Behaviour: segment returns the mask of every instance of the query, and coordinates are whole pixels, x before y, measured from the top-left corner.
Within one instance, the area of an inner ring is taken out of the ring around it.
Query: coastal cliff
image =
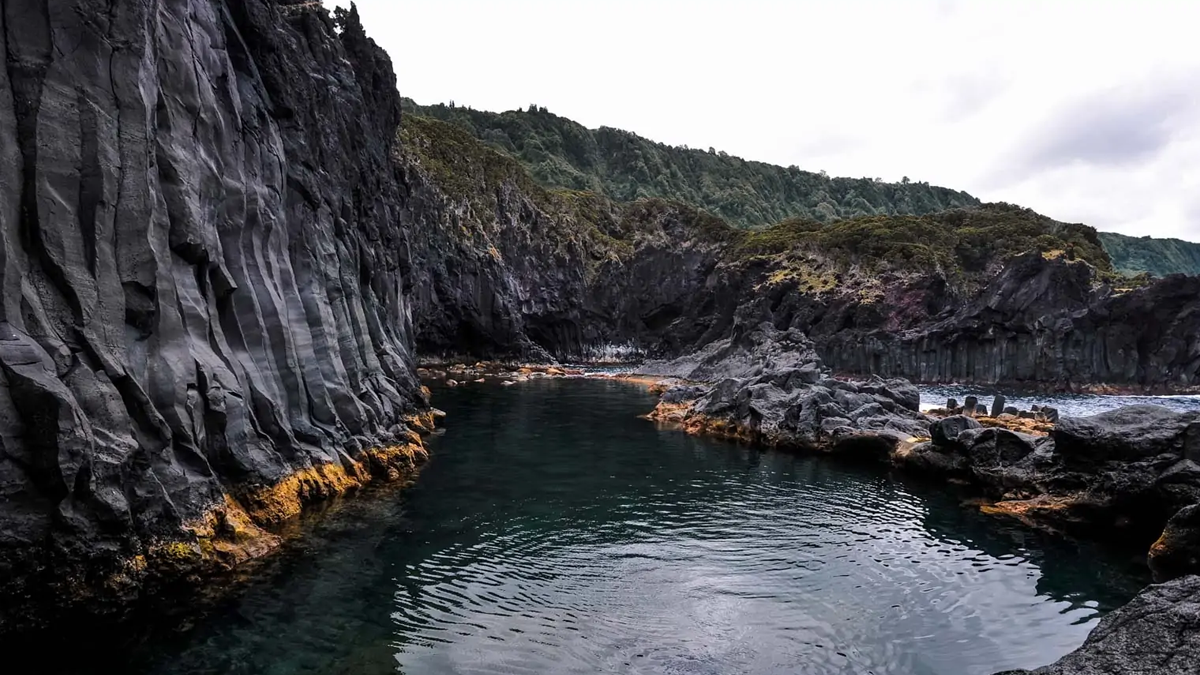
[[[1200,277],[1173,276],[1136,286],[1115,273],[1093,228],[1059,222],[1005,203],[919,216],[876,216],[825,224],[794,219],[759,231],[740,230],[707,213],[678,202],[650,198],[622,204],[595,193],[541,187],[516,159],[483,143],[456,126],[428,118],[406,116],[395,161],[407,191],[404,214],[414,276],[413,315],[421,353],[584,360],[621,347],[628,356],[679,357],[729,336],[735,325],[797,329],[810,336],[825,363],[838,374],[1066,390],[1106,387],[1143,391],[1185,391],[1200,387]]]
[[[337,16],[264,0],[132,0],[113,3],[6,1],[0,17],[5,63],[0,75],[0,432],[0,630],[35,627],[45,612],[117,607],[144,592],[158,576],[177,576],[195,567],[227,566],[270,550],[278,541],[263,528],[297,513],[303,504],[357,487],[374,475],[404,476],[425,456],[418,434],[426,401],[413,372],[411,309],[405,291],[400,191],[389,164],[401,107],[389,58],[365,34],[354,12]]]
[[[18,0],[0,10],[5,66],[0,72],[0,497],[0,633],[36,628],[74,613],[114,615],[171,580],[232,567],[279,545],[270,529],[315,501],[357,489],[373,478],[401,479],[426,458],[421,435],[433,429],[428,397],[415,376],[415,355],[584,360],[609,353],[669,357],[741,350],[761,336],[803,346],[803,358],[782,380],[754,371],[702,401],[711,413],[743,419],[772,434],[808,432],[807,440],[841,439],[850,450],[880,454],[859,442],[858,430],[885,432],[892,446],[923,427],[912,386],[897,381],[844,386],[817,365],[819,357],[833,372],[1070,388],[1085,383],[1154,390],[1200,386],[1200,289],[1195,278],[1172,277],[1134,288],[1117,278],[1094,230],[1002,204],[868,213],[830,223],[796,219],[749,233],[691,205],[655,198],[620,203],[602,194],[542,186],[517,161],[447,123],[416,117],[402,120],[393,67],[350,10],[330,14],[312,2],[253,0],[125,0],[113,3]],[[766,408],[798,404],[821,415],[781,416]]]

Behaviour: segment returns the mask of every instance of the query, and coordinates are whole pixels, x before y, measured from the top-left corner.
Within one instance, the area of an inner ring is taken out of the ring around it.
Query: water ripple
[[[1079,545],[1057,541],[965,508],[950,490],[902,484],[880,471],[757,451],[656,429],[636,418],[653,400],[639,390],[618,383],[542,381],[511,388],[463,388],[435,392],[452,425],[436,442],[433,461],[404,501],[381,507],[350,501],[342,518],[355,524],[351,534],[335,534],[337,518],[323,520],[304,556],[251,591],[237,608],[249,621],[212,620],[182,647],[164,648],[142,672],[171,673],[427,673],[754,673],[974,675],[1047,663],[1078,645],[1102,613],[1127,599],[1145,579],[1123,559]]]

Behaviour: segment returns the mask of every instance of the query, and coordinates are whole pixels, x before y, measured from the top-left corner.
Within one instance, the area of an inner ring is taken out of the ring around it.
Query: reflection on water
[[[1126,601],[1146,581],[1138,565],[1084,545],[1058,541],[962,507],[960,498],[942,487],[906,483],[876,469],[845,467],[824,459],[791,457],[683,435],[635,418],[655,400],[631,384],[601,381],[535,381],[508,388],[481,385],[434,392],[439,406],[449,411],[447,434],[435,440],[434,458],[413,490],[340,503],[311,525],[300,549],[275,561],[241,595],[180,639],[156,641],[121,669],[133,673],[413,673],[705,673],[970,674],[1046,664],[1079,645],[1102,613]]]

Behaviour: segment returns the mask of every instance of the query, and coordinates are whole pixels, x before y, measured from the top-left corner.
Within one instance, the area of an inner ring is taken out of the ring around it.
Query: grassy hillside
[[[1100,239],[1111,257],[1115,268],[1126,274],[1134,274],[1145,272],[1155,276],[1164,276],[1175,273],[1200,275],[1200,244],[1176,239],[1155,239],[1148,237],[1133,237],[1114,233],[1100,232]]]
[[[625,202],[594,192],[558,187],[549,188],[531,178],[526,167],[509,154],[482,142],[459,125],[409,114],[402,123],[400,152],[425,171],[444,194],[472,208],[461,221],[464,233],[492,231],[489,237],[511,237],[491,224],[501,210],[498,201],[519,193],[540,211],[526,217],[543,221],[539,236],[584,247],[595,261],[629,256],[649,233],[660,232],[663,221],[677,222],[687,240],[724,244],[723,262],[733,265],[745,263],[765,264],[773,280],[802,279],[810,292],[832,290],[836,279],[868,279],[885,272],[920,274],[941,273],[952,281],[970,284],[989,275],[1011,256],[1031,250],[1087,261],[1105,272],[1112,268],[1093,227],[1056,222],[1031,210],[1007,204],[988,204],[921,215],[877,215],[854,217],[826,223],[806,218],[790,218],[772,226],[754,229],[738,228],[688,203],[654,197]]]
[[[406,99],[407,112],[454,123],[478,138],[518,158],[541,185],[591,191],[621,202],[658,197],[694,204],[740,227],[762,227],[790,218],[800,217],[821,222],[875,215],[919,215],[943,210],[978,205],[979,201],[966,193],[916,182],[888,183],[869,178],[831,178],[822,174],[740,159],[722,152],[669,146],[651,141],[629,132],[603,127],[594,131],[542,109],[496,113],[444,105],[420,106]]]
[[[445,121],[521,162],[533,181],[544,187],[592,193],[621,203],[656,197],[683,202],[711,212],[736,227],[756,229],[795,219],[815,224],[884,216],[920,216],[945,211],[960,211],[982,206],[980,201],[964,192],[913,182],[887,183],[868,178],[831,178],[822,174],[745,160],[721,152],[663,145],[622,130],[603,128],[592,130],[540,108],[496,113],[446,105],[421,106],[406,98],[404,102],[406,114]],[[1100,240],[1117,271],[1131,276],[1145,272],[1159,277],[1173,273],[1200,274],[1200,244],[1100,233]],[[1002,249],[1005,242],[1027,242],[1029,233],[984,228],[982,233],[964,235],[997,237]],[[970,249],[974,244],[955,241],[954,247]]]

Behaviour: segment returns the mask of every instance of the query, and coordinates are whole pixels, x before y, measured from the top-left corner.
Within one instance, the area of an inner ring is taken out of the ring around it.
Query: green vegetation
[[[1111,273],[1111,265],[1094,229],[1082,225],[1061,223],[1021,207],[1001,203],[987,204],[975,209],[959,209],[921,216],[877,216],[845,220],[827,224],[802,220],[789,220],[769,228],[741,233],[733,254],[740,258],[773,257],[780,261],[781,269],[804,268],[795,264],[796,254],[808,254],[819,260],[835,262],[840,269],[857,268],[869,274],[891,271],[940,271],[952,280],[967,282],[985,277],[1011,256],[1035,250],[1049,256],[1086,261],[1105,273]],[[794,276],[777,273],[777,280]]]
[[[1048,252],[1059,250],[1110,270],[1109,262],[1096,248],[1102,245],[1112,259],[1111,267],[1126,275],[1183,273],[1200,274],[1200,244],[1100,233],[1099,241],[1089,227],[1062,224],[1018,207],[1003,205],[984,207],[970,194],[916,182],[886,183],[873,179],[832,178],[816,173],[745,160],[715,151],[666,146],[624,131],[603,127],[593,131],[541,108],[495,113],[450,105],[420,106],[405,98],[406,119],[430,131],[431,118],[448,122],[457,129],[438,131],[448,143],[436,163],[447,172],[449,189],[467,188],[452,175],[464,167],[453,157],[471,142],[475,186],[484,173],[502,168],[503,175],[551,189],[549,193],[584,207],[580,217],[587,223],[597,223],[596,207],[602,201],[611,221],[612,202],[633,202],[646,199],[672,200],[693,205],[741,228],[767,228],[738,245],[741,252],[766,251],[801,243],[862,259],[890,260],[893,265],[918,265],[981,271],[1001,256],[1035,248]],[[529,174],[511,175],[517,163],[495,164],[500,157],[517,159]],[[479,158],[485,148],[476,139],[493,148],[486,161]],[[681,206],[667,202],[656,206],[677,211]],[[608,236],[613,230],[601,226],[597,231]]]
[[[1112,259],[1114,267],[1126,274],[1133,275],[1144,272],[1159,277],[1175,273],[1200,275],[1200,244],[1176,239],[1155,239],[1148,237],[1133,237],[1114,233],[1102,232],[1098,236]]]
[[[979,201],[966,193],[914,182],[887,183],[874,179],[831,178],[821,174],[741,159],[721,152],[663,145],[625,131],[604,127],[592,131],[570,120],[532,106],[529,110],[495,113],[448,105],[420,106],[406,99],[405,112],[447,121],[520,160],[541,185],[597,192],[622,203],[644,198],[665,198],[696,205],[739,227],[763,227],[786,219],[799,217],[824,222],[866,216],[904,214],[918,215],[949,209],[979,205]]]
[[[922,215],[876,215],[825,222],[804,218],[791,218],[766,228],[737,229],[705,210],[686,203],[651,197],[621,204],[598,192],[558,187],[549,190],[531,178],[525,167],[511,156],[477,139],[457,125],[407,114],[401,128],[400,158],[424,171],[445,196],[471,209],[453,222],[476,247],[500,261],[505,237],[534,235],[504,226],[519,209],[521,221],[536,227],[536,237],[569,259],[581,256],[590,273],[606,261],[628,259],[641,239],[652,238],[687,245],[717,246],[726,265],[758,265],[763,271],[763,284],[794,282],[804,292],[824,292],[849,285],[866,294],[882,273],[943,274],[954,284],[971,286],[982,281],[1011,256],[1030,251],[1087,262],[1109,275],[1112,267],[1094,229],[1081,225],[1060,223],[1027,209],[1007,204],[989,204]]]

